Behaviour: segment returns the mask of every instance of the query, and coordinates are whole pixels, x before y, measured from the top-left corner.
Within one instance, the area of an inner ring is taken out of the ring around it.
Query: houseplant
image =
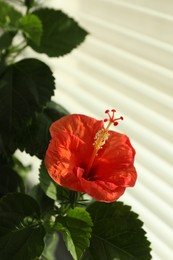
[[[55,87],[53,73],[48,65],[36,58],[22,58],[21,53],[28,47],[32,49],[39,54],[44,53],[50,57],[59,57],[69,53],[86,39],[87,33],[76,21],[59,10],[45,8],[35,0],[22,0],[15,3],[20,3],[20,11],[8,1],[0,1],[0,156],[0,259],[6,260],[11,259],[18,260],[29,259],[55,259],[54,252],[56,248],[58,234],[62,234],[67,248],[73,259],[150,259],[150,244],[147,239],[140,220],[130,207],[116,200],[120,197],[128,186],[134,186],[136,179],[136,171],[134,167],[134,161],[135,151],[130,142],[129,138],[114,131],[109,130],[110,125],[117,125],[121,117],[117,117],[114,108],[110,111],[106,110],[107,117],[103,120],[97,120],[85,115],[70,115],[66,109],[51,100]],[[39,184],[29,187],[26,181],[26,177],[28,170],[14,154],[17,149],[36,156],[42,161],[39,172]]]

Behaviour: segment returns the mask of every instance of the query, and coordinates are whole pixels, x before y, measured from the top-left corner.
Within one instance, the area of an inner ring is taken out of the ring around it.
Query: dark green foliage
[[[9,192],[24,192],[24,185],[23,180],[13,168],[8,165],[4,165],[0,164],[0,197],[1,197]]]
[[[12,42],[13,36],[14,38],[15,33],[11,32],[5,32],[1,35],[0,40],[0,51],[8,47],[9,47]]]
[[[0,155],[2,150],[5,153],[13,153],[16,149],[20,147],[17,140],[21,140],[22,143],[23,136],[27,137],[25,133],[32,123],[32,122],[36,115],[36,113],[41,111],[46,104],[50,99],[53,93],[54,87],[54,79],[51,71],[47,65],[40,61],[36,59],[26,59],[12,65],[6,67],[0,76],[0,140],[1,138],[0,147]],[[36,138],[39,138],[38,134]]]
[[[33,41],[28,41],[28,44],[36,51],[40,53],[46,53],[48,56],[53,57],[58,57],[66,54],[70,52],[75,48],[81,43],[83,42],[87,34],[87,32],[76,23],[73,19],[68,17],[66,14],[59,10],[49,9],[47,8],[43,9],[44,8],[34,11],[33,14],[34,14],[39,17],[39,18],[42,22],[43,28],[43,32],[39,46],[33,43]]]
[[[49,128],[52,123],[62,117],[68,114],[68,111],[66,110],[61,106],[52,101],[47,104],[47,105],[43,110],[43,111],[35,116],[23,131],[18,133],[17,142],[18,148],[23,151],[24,150],[31,155],[36,155],[38,158],[43,159],[45,155],[46,150],[48,146],[50,138]]]
[[[121,202],[116,202],[108,204],[104,203],[95,202],[89,206],[87,210],[90,214],[94,224],[93,229],[90,247],[86,253],[83,259],[92,260],[103,259],[112,260],[116,259],[127,260],[147,260],[151,259],[150,250],[151,252],[150,244],[147,240],[146,236],[146,232],[142,228],[143,223],[138,219],[138,215],[132,211],[130,207],[125,205]],[[94,249],[99,248],[99,251]]]
[[[29,196],[21,193],[13,193],[3,197],[0,201],[0,259],[7,260],[20,260],[24,259],[29,260],[34,259],[40,255],[44,247],[44,243],[43,240],[45,233],[43,225],[41,223],[39,206],[36,201]]]
[[[38,184],[34,186],[32,190],[31,195],[38,203],[40,207],[41,213],[44,215],[46,215],[47,212],[52,210],[54,205],[54,201],[47,196],[46,195],[43,191],[41,187],[40,188],[40,184]]]
[[[19,130],[23,124],[29,124],[30,121],[35,113],[41,111],[42,107],[46,105],[53,93],[54,87],[54,79],[51,71],[47,65],[40,61],[36,59],[26,59],[12,65],[6,67],[6,69],[0,76],[0,118],[1,132],[10,134],[14,131]]]
[[[24,0],[25,4],[27,7],[29,9],[34,6],[35,0],[25,0],[25,2]]]

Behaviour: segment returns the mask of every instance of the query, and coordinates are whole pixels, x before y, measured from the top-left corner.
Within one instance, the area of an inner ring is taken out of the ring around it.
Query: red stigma
[[[105,113],[108,114],[108,118],[104,119],[104,122],[108,122],[109,120],[109,123],[114,125],[115,126],[119,125],[118,124],[117,120],[118,121],[119,120],[123,120],[123,118],[121,115],[119,118],[115,118],[115,115],[116,111],[117,110],[113,109],[110,111],[111,110],[106,110]]]
[[[111,110],[106,110],[105,113],[109,113],[110,111]]]

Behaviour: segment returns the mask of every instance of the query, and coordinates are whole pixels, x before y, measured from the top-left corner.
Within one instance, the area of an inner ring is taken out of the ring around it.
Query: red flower
[[[127,186],[134,186],[137,177],[135,168],[133,167],[135,151],[130,142],[129,138],[125,135],[109,130],[111,124],[117,125],[118,124],[117,120],[122,119],[122,117],[115,119],[114,116],[115,110],[112,110],[112,116],[107,109],[107,111],[109,118],[101,121],[84,115],[76,114],[68,115],[53,123],[50,128],[50,131],[52,138],[46,153],[45,160],[46,167],[51,177],[57,184],[79,192],[85,192],[97,200],[107,202],[111,202],[117,200],[124,192]],[[108,125],[104,129],[104,122],[108,121]]]

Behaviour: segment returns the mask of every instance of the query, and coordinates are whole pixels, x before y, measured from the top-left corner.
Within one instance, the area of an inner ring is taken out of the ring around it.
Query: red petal
[[[49,174],[55,182],[70,189],[78,191],[82,191],[80,182],[79,178],[79,172],[77,172],[77,168],[79,165],[82,169],[82,165],[86,165],[89,157],[88,153],[91,153],[93,148],[94,147],[85,144],[82,140],[75,136],[68,133],[62,130],[61,135],[56,135],[51,141],[47,150],[45,158],[45,164]]]
[[[122,183],[122,175],[123,176],[127,178],[126,182],[126,186],[132,186],[134,182],[135,184],[136,178],[136,171],[133,165],[134,161],[135,151],[131,145],[128,137],[124,135],[111,131],[110,130],[110,135],[108,139],[103,147],[103,149],[99,151],[92,168],[91,171],[92,179],[95,180],[108,180],[106,181],[113,180]],[[129,181],[129,185],[127,185],[127,180]]]
[[[125,187],[133,187],[135,185],[137,177],[137,173],[135,167],[133,166],[126,169],[123,169],[118,171],[114,174],[111,174],[113,175],[109,177],[109,181],[110,181],[117,184],[118,186]]]
[[[97,120],[91,117],[90,117],[83,115],[77,114],[73,114],[61,118],[53,123],[50,128],[50,132],[52,137],[56,136],[58,134],[62,131],[66,131],[69,133],[74,135],[78,137],[85,142],[91,144],[93,143],[95,135],[98,131],[104,127],[104,124],[102,120]]]
[[[80,181],[84,191],[92,197],[99,201],[106,202],[112,202],[116,200],[124,193],[125,189],[124,187],[119,187],[114,184],[109,182],[99,181],[88,181],[84,179]]]
[[[98,154],[98,158],[100,159],[102,158],[109,161],[109,163],[113,163],[115,167],[120,169],[123,167],[127,166],[131,166],[134,162],[135,151],[130,142],[129,138],[125,135],[113,131],[109,131],[109,137],[102,149]]]

